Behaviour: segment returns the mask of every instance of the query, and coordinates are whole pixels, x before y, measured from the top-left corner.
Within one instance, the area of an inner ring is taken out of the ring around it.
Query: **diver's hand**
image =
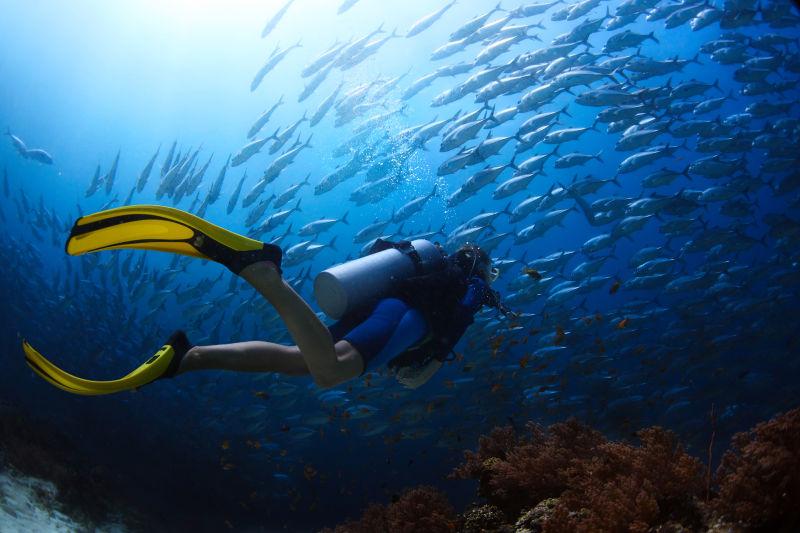
[[[402,367],[397,370],[395,377],[401,384],[408,388],[416,389],[430,379],[442,365],[442,361],[434,359],[427,364],[421,367]]]
[[[481,306],[492,301],[492,291],[486,281],[477,276],[473,276],[470,280],[469,285],[465,294],[460,303],[460,305],[469,311],[473,314],[479,310]]]

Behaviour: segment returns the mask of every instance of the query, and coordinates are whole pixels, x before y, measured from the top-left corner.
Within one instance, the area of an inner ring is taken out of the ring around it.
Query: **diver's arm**
[[[442,366],[443,362],[437,359],[433,359],[420,369],[416,369],[409,367],[404,367],[399,370],[396,377],[399,382],[408,388],[415,389],[427,382]]]

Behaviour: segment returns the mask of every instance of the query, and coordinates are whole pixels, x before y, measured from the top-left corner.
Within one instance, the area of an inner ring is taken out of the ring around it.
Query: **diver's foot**
[[[180,330],[176,330],[167,341],[165,345],[171,346],[174,352],[172,359],[166,371],[161,375],[159,379],[164,378],[171,378],[180,373],[181,364],[187,354],[194,346],[188,339],[184,331]]]
[[[271,261],[260,261],[247,266],[238,274],[243,278],[252,284],[257,286],[265,282],[271,285],[282,282],[282,275],[279,268]]]
[[[242,275],[245,269],[255,264],[266,262],[270,263],[277,272],[279,277],[282,273],[281,267],[282,257],[282,250],[279,246],[268,243],[263,243],[263,248],[256,250],[237,252],[226,264],[231,271],[238,275]]]

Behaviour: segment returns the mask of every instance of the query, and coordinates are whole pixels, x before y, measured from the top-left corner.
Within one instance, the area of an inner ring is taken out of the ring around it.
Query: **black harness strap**
[[[380,252],[389,249],[396,249],[411,259],[414,265],[417,275],[423,275],[422,260],[419,254],[413,246],[410,241],[404,240],[396,242],[387,241],[379,238],[376,241],[370,249],[368,255]]]

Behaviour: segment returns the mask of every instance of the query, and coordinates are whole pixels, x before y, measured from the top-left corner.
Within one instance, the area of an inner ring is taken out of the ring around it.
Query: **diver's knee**
[[[292,345],[288,346],[284,346],[284,349],[287,351],[289,355],[299,357],[303,358],[302,357],[302,353],[297,345]]]

